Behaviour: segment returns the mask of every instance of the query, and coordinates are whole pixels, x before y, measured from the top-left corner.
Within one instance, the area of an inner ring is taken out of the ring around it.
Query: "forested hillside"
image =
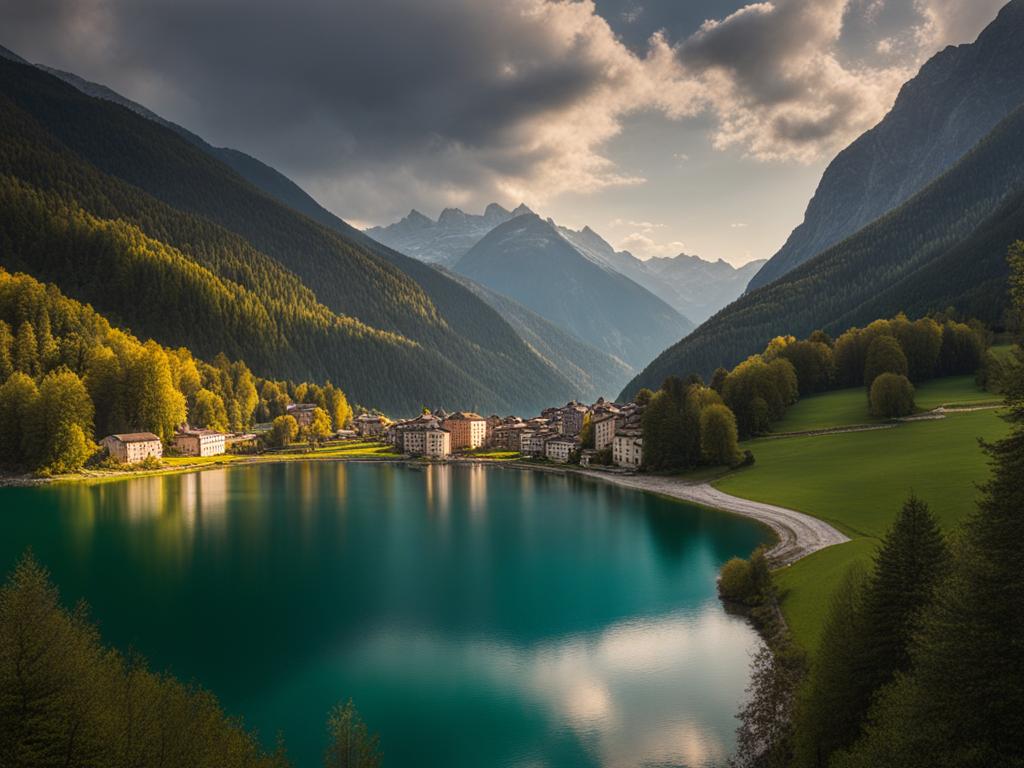
[[[1016,107],[1024,103],[1024,46],[1019,45],[1024,23],[1024,0],[1011,0],[973,44],[946,47],[923,66],[918,75],[905,84],[888,116],[839,154],[827,168],[802,221],[779,251],[750,282],[750,290],[766,285],[900,205],[952,166]]]
[[[393,263],[404,258],[392,253],[388,259],[313,222],[277,202],[167,128],[115,104],[86,96],[38,69],[0,60],[0,165],[5,203],[0,213],[4,265],[56,282],[72,296],[86,300],[132,330],[171,345],[185,344],[208,356],[222,351],[247,358],[261,375],[333,378],[362,403],[399,411],[415,411],[425,402],[449,402],[489,410],[525,410],[573,396],[574,388],[528,349],[501,318],[466,289],[423,265],[423,278],[438,301]],[[457,332],[459,327],[471,330],[472,339]]]
[[[666,376],[696,372],[706,376],[717,366],[732,366],[783,332],[804,336],[819,327],[834,335],[855,324],[902,311],[920,314],[950,306],[994,326],[1002,325],[1007,304],[1005,255],[1010,244],[1024,235],[1024,107],[1009,116],[955,167],[893,212],[775,282],[742,297],[659,357],[622,392],[627,397],[643,386],[657,386]]]

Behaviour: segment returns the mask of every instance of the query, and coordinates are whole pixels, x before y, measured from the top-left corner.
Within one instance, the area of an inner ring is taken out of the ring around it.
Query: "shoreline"
[[[576,476],[633,490],[650,493],[751,519],[770,529],[778,541],[766,553],[775,568],[789,565],[812,553],[851,540],[823,520],[786,508],[729,495],[715,488],[707,481],[692,481],[674,477],[606,472],[560,465],[548,465],[518,460],[459,457],[438,461],[426,461],[404,456],[317,456],[313,454],[285,454],[274,456],[256,456],[227,461],[202,463],[134,472],[119,472],[46,478],[27,476],[11,476],[0,478],[0,487],[20,487],[73,482],[98,483],[244,466],[302,461],[327,461],[361,463],[395,463],[422,467],[434,465],[482,465]]]
[[[834,545],[851,540],[825,521],[795,510],[733,496],[716,489],[708,481],[688,481],[679,478],[645,475],[617,475],[587,470],[581,470],[573,473],[622,487],[656,494],[752,519],[766,526],[776,535],[777,542],[765,553],[774,568],[788,566],[808,555]]]

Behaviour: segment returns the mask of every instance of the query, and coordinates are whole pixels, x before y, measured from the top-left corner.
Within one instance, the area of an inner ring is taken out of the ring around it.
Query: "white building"
[[[162,457],[163,449],[161,440],[154,434],[147,432],[133,433],[116,434],[105,437],[99,443],[106,449],[112,458],[122,463],[131,464],[139,463],[151,457],[158,459]]]
[[[643,440],[641,430],[637,429],[624,429],[618,431],[613,438],[612,447],[612,456],[614,464],[621,467],[633,469],[639,468],[643,462]]]
[[[546,440],[544,447],[544,454],[550,461],[558,463],[568,463],[570,455],[577,447],[577,443],[575,439],[563,435],[559,435]]]
[[[595,450],[600,450],[612,444],[618,425],[618,420],[616,415],[612,413],[606,413],[598,417],[596,417],[591,421],[594,433]]]
[[[451,452],[451,433],[446,429],[440,427],[436,428],[428,428],[423,430],[424,440],[424,446],[423,455],[433,457],[443,458],[449,456]]]
[[[203,457],[224,454],[226,445],[225,441],[226,435],[213,430],[201,429],[184,429],[175,434],[174,441],[175,450],[182,455]]]

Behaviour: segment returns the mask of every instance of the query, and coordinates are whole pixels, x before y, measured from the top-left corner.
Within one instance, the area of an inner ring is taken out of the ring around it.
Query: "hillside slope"
[[[1024,0],[1011,0],[974,43],[944,49],[925,64],[918,75],[904,85],[888,115],[839,154],[827,168],[806,211],[803,223],[797,227],[779,252],[750,280],[749,291],[766,285],[900,205],[956,163],[1016,107],[1024,103],[1024,47],[1020,43],[1024,27]]]
[[[455,270],[494,291],[511,298],[584,341],[636,367],[642,366],[668,344],[693,328],[688,320],[651,293],[616,271],[600,266],[585,256],[560,235],[553,224],[529,213],[516,218],[494,229],[455,264]]]
[[[1022,106],[998,125],[996,129],[954,167],[899,208],[771,284],[745,295],[663,354],[625,388],[623,395],[630,395],[642,386],[657,386],[667,375],[697,372],[707,377],[716,366],[731,366],[762,348],[773,336],[786,333],[803,337],[819,327],[832,333],[904,310],[917,315],[951,306],[993,324],[1001,323],[1007,303],[1005,258],[1009,244],[1024,237],[1024,110]]]
[[[105,313],[167,344],[217,344],[244,356],[265,375],[330,377],[361,403],[407,412],[426,402],[455,400],[481,409],[527,410],[574,395],[572,384],[552,372],[487,305],[449,279],[450,293],[469,296],[463,317],[449,319],[426,291],[391,261],[285,207],[174,132],[115,104],[89,97],[37,69],[0,60],[0,108],[4,122],[1,174],[6,175],[10,194],[22,201],[22,211],[41,199],[45,216],[37,223],[52,234],[46,251],[11,208],[4,211],[5,236],[20,249],[4,248],[3,263],[58,283],[74,297],[89,301],[102,294]],[[58,224],[70,216],[84,222],[82,237],[98,229],[116,230],[114,240],[94,249],[111,265],[126,265],[135,244],[144,243],[147,256],[129,262],[154,281],[157,267],[195,276],[205,286],[215,279],[248,291],[229,313],[258,312],[274,320],[277,333],[294,351],[279,358],[258,326],[236,321],[233,331],[223,326],[201,327],[184,315],[183,304],[204,300],[196,288],[168,293],[151,288],[144,306],[126,291],[116,297],[102,293],[113,288],[91,273],[84,260],[59,264],[47,254],[71,251]],[[452,329],[459,324],[474,329],[477,339],[465,338]],[[482,345],[480,326],[494,331]],[[355,346],[342,344],[337,336],[342,331]],[[48,262],[51,274],[38,274]]]
[[[497,311],[541,358],[579,386],[582,400],[592,402],[601,397],[611,399],[634,374],[635,370],[619,359],[584,342],[514,300],[490,290],[462,275],[454,274],[455,278],[472,290]]]

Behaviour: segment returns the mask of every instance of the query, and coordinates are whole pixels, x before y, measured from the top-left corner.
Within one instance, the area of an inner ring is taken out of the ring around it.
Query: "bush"
[[[725,563],[720,572],[718,586],[720,595],[723,599],[751,607],[755,607],[764,604],[771,595],[772,587],[768,564],[763,547],[758,547],[752,554],[749,560],[733,558]]]
[[[914,388],[906,376],[892,373],[883,373],[876,378],[871,386],[869,398],[872,415],[884,418],[896,418],[908,415],[914,412],[915,408],[914,397]]]

